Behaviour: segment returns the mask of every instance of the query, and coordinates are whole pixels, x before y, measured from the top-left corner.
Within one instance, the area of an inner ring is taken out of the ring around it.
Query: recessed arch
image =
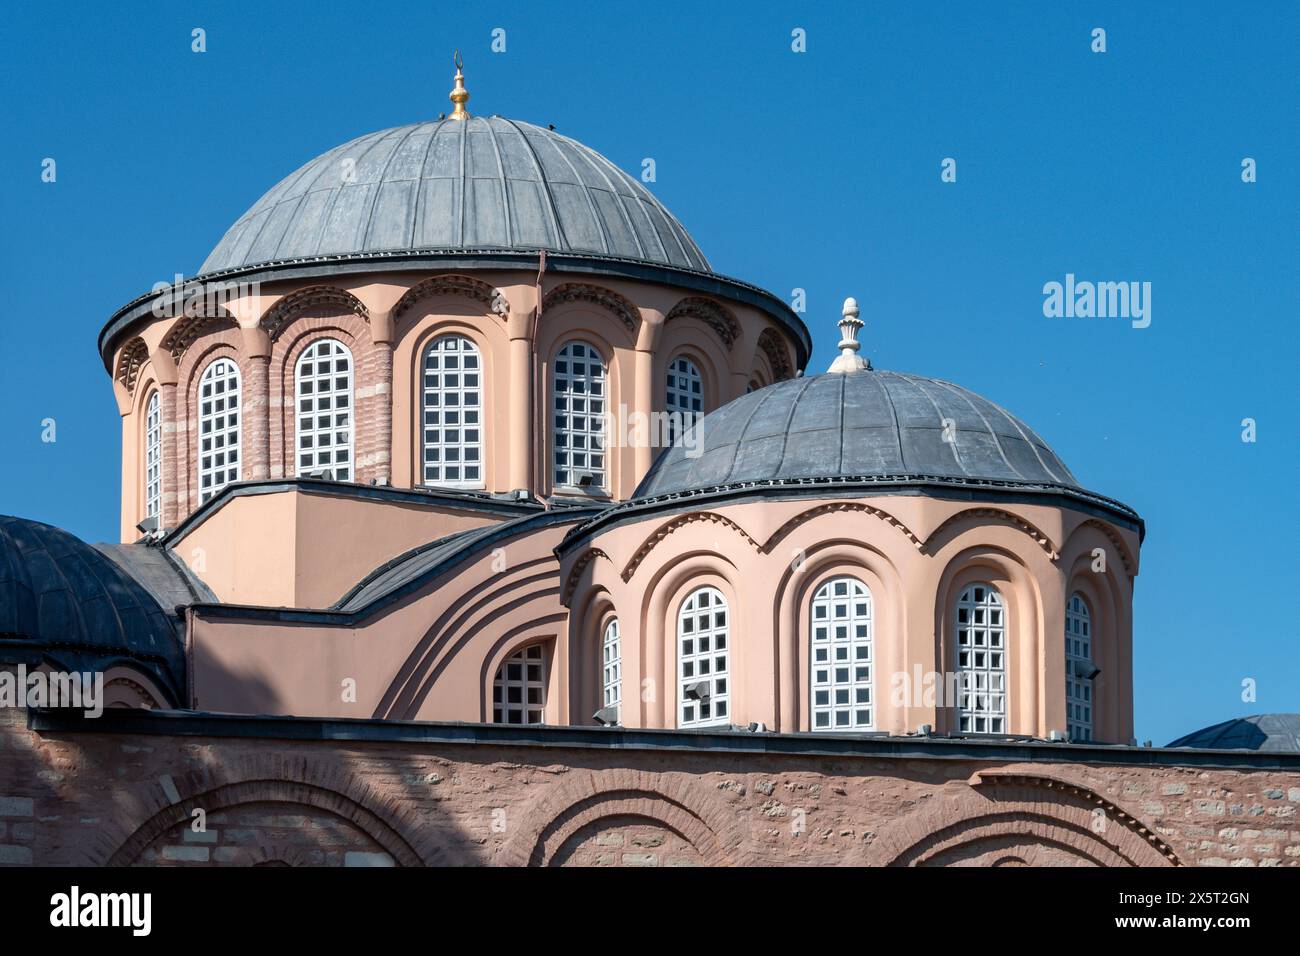
[[[750,861],[741,849],[743,834],[735,816],[723,802],[706,789],[692,785],[694,778],[677,774],[663,774],[621,768],[599,771],[574,771],[534,803],[497,861],[506,866],[548,866],[570,837],[589,823],[606,817],[629,816],[652,820],[681,834],[701,855],[705,863],[712,866],[745,865]]]

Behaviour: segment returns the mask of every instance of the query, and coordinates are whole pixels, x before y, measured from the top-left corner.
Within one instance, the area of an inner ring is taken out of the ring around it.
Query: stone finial
[[[842,334],[839,344],[840,354],[828,369],[828,373],[848,373],[871,369],[870,362],[858,354],[860,343],[857,339],[858,330],[862,328],[864,324],[859,318],[860,311],[854,298],[850,297],[845,300],[842,311],[843,316],[838,324]]]
[[[456,73],[454,79],[454,89],[449,93],[449,98],[453,104],[453,110],[448,119],[459,121],[468,120],[470,115],[464,108],[471,96],[465,87],[462,69],[463,62],[458,50],[454,54],[453,62],[456,68]]]

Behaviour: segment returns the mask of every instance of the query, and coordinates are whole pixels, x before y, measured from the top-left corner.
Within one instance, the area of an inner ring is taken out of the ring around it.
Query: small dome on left
[[[184,668],[183,641],[163,609],[147,589],[104,553],[58,527],[10,516],[0,516],[0,656],[75,671],[104,671],[116,665],[139,667],[173,698],[172,706],[183,704]]]

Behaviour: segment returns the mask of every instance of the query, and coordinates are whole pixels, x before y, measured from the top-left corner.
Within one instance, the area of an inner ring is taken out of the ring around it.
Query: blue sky
[[[865,349],[877,366],[954,380],[1015,411],[1043,434],[1086,486],[1135,506],[1149,525],[1134,604],[1137,737],[1161,743],[1194,728],[1246,713],[1300,710],[1295,568],[1297,440],[1297,78],[1294,53],[1300,19],[1295,3],[720,4],[670,3],[259,4],[131,3],[130,14],[97,5],[19,5],[8,12],[3,35],[0,261],[8,303],[0,361],[0,511],[52,522],[91,540],[111,540],[117,529],[119,420],[94,337],[114,309],[176,272],[192,274],[229,224],[279,178],[326,149],[366,132],[428,118],[448,109],[451,48],[463,48],[472,110],[553,124],[637,174],[644,156],[656,159],[656,193],[691,231],[716,269],[788,296],[806,288],[817,372],[833,357],[839,302],[853,294],[863,307]],[[1069,273],[1086,280],[1151,282],[1151,327],[1138,330],[1122,319],[1044,318],[1042,286]],[[190,52],[192,28],[207,30],[207,53]],[[57,160],[57,183],[40,182],[43,158]],[[1242,158],[1256,159],[1258,182],[1242,183]],[[1242,679],[1258,681],[1258,702],[1242,703]],[[489,52],[492,29],[506,30],[506,53]],[[941,161],[957,160],[957,182],[940,182]],[[57,420],[57,443],[40,441],[44,418]],[[807,53],[791,52],[793,28],[807,31]],[[1090,51],[1094,27],[1106,29],[1106,53]],[[1240,440],[1245,417],[1257,420],[1258,441]]]

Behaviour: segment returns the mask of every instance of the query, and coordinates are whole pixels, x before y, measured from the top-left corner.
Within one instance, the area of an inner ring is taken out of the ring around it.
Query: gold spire
[[[453,110],[448,119],[457,120],[466,120],[470,118],[470,114],[465,110],[465,105],[470,98],[470,94],[465,88],[462,70],[463,62],[458,50],[456,49],[453,60],[456,70],[456,74],[454,78],[455,85],[449,96],[454,106]]]

